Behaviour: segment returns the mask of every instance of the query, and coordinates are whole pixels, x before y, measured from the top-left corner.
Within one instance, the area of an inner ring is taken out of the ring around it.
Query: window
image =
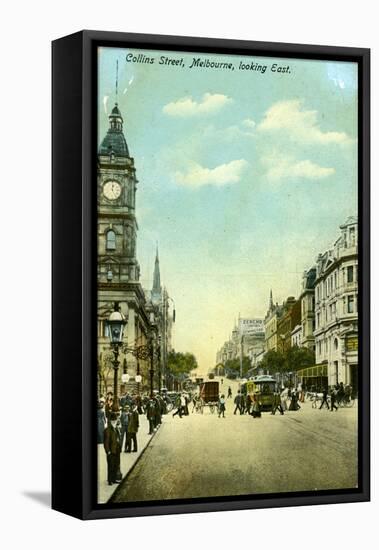
[[[350,227],[349,233],[350,239],[350,246],[355,246],[355,241],[356,237],[355,232],[355,227]]]
[[[352,266],[348,266],[347,269],[347,282],[350,283],[354,281],[354,267]]]
[[[355,296],[352,295],[348,296],[347,307],[348,314],[349,313],[353,313],[354,311],[354,297]]]
[[[109,250],[115,250],[116,248],[116,236],[114,231],[113,230],[109,230],[106,235],[106,249]]]

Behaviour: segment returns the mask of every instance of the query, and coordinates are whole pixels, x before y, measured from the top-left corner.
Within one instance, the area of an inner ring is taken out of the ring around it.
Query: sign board
[[[252,335],[261,333],[265,333],[264,320],[263,319],[255,318],[240,318],[238,327],[240,335]]]

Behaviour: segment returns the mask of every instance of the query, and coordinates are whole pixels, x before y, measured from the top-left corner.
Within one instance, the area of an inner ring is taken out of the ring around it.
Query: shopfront
[[[326,387],[328,387],[328,368],[327,364],[322,364],[310,367],[297,371],[297,377],[301,382],[302,386],[305,391],[322,391]]]

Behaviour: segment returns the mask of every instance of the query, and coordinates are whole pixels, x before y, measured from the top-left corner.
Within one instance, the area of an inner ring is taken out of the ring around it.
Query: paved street
[[[285,415],[264,413],[261,418],[254,419],[250,416],[233,415],[233,400],[228,400],[225,420],[206,410],[203,415],[193,414],[182,418],[166,415],[162,426],[131,473],[124,481],[112,498],[113,502],[216,496],[304,490],[347,488],[357,486],[357,408],[346,409],[342,408],[332,413],[326,410],[311,409],[311,402],[306,402],[299,411],[286,411]]]

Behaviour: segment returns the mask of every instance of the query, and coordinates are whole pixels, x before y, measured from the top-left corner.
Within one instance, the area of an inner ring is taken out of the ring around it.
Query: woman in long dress
[[[293,391],[291,397],[291,402],[289,408],[290,411],[296,411],[301,408],[300,407],[298,403],[298,395],[296,391]]]
[[[252,418],[257,418],[261,417],[261,413],[260,406],[257,396],[254,394],[253,393],[252,401],[252,405],[251,410],[252,410],[251,415],[254,417]]]

